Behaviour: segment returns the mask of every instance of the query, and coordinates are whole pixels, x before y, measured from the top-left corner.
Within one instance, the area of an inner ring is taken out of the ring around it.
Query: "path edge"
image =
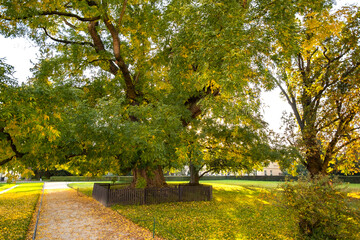
[[[37,224],[37,220],[40,213],[41,208],[40,207],[42,200],[42,198],[44,194],[45,182],[43,185],[42,193],[39,195],[38,200],[33,213],[31,220],[29,224],[28,229],[25,240],[32,240],[34,236],[34,232]]]

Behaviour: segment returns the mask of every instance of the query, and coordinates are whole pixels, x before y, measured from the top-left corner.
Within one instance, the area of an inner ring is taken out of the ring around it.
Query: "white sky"
[[[7,39],[0,35],[0,58],[6,58],[6,63],[7,63],[15,67],[15,72],[14,77],[20,82],[25,82],[31,75],[30,69],[33,65],[31,61],[35,63],[38,50],[30,41],[18,38],[12,39]],[[284,99],[280,98],[280,90],[276,89],[270,92],[266,92],[262,94],[262,98],[265,106],[263,111],[264,119],[269,123],[269,127],[276,132],[280,132],[281,118],[283,111],[291,112],[290,106],[286,103]],[[338,0],[336,6],[338,8],[342,6],[347,5],[353,4],[360,5],[360,0]]]
[[[13,66],[15,70],[14,77],[20,82],[25,82],[27,78],[31,76],[30,68],[34,67],[31,61],[35,63],[36,61],[36,53],[38,52],[38,48],[35,47],[34,44],[27,40],[22,38],[15,38],[13,39],[9,38],[5,38],[0,35],[0,58],[6,58],[6,63]]]

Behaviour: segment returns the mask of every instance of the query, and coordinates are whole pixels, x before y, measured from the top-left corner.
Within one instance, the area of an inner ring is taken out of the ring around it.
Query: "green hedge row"
[[[131,182],[133,177],[131,176],[120,176],[110,177],[112,176],[106,177],[95,177],[73,176],[53,176],[49,179],[52,181],[112,181],[115,177],[117,181],[126,182]],[[200,179],[203,180],[241,180],[262,181],[285,181],[286,177],[284,176],[205,176]],[[344,182],[353,183],[360,183],[360,176],[338,176],[338,178]],[[191,177],[187,176],[166,176],[165,179],[167,181],[189,181]],[[295,177],[291,177],[291,179],[298,179]]]
[[[117,181],[126,182],[131,182],[133,178],[132,176],[128,176],[102,177],[94,177],[74,176],[54,176],[50,177],[51,182],[52,181],[112,181],[115,177]],[[273,181],[284,181],[286,177],[282,176],[205,176],[200,179],[203,180],[252,180]],[[190,177],[188,176],[165,176],[165,180],[168,181],[190,181]]]
[[[132,177],[116,176],[112,177],[110,176],[98,177],[94,177],[76,176],[52,176],[51,178],[50,176],[50,181],[113,181],[114,177],[116,180],[117,181],[123,181],[130,182],[132,179]]]

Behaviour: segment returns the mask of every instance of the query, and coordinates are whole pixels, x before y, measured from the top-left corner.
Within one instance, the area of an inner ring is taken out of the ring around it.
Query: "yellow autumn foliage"
[[[35,207],[40,195],[43,183],[26,183],[24,184],[20,184],[13,189],[7,192],[0,195],[0,239],[7,239],[11,240],[20,239],[24,239],[27,233],[30,222],[32,217],[35,210]],[[0,189],[2,187],[14,186],[14,184],[8,184],[4,185],[0,185]]]

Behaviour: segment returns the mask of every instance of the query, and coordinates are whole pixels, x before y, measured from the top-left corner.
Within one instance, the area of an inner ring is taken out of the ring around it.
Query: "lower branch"
[[[0,163],[0,167],[1,166],[11,161],[14,157],[14,156],[11,157],[1,161]]]
[[[202,173],[199,177],[200,178],[204,176],[206,174],[212,171],[211,169],[209,170],[208,170]]]
[[[94,44],[93,44],[89,42],[78,42],[66,40],[61,39],[57,39],[52,36],[47,32],[46,28],[43,28],[44,31],[47,36],[52,40],[56,42],[62,43],[65,44],[80,45],[84,46],[87,45],[93,47],[95,47]]]

